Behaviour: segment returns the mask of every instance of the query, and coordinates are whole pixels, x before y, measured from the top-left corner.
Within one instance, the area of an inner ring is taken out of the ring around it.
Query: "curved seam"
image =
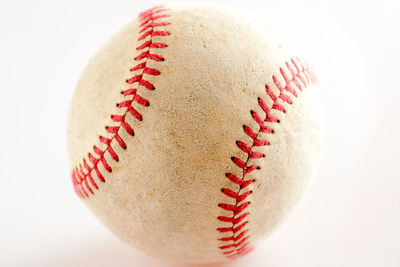
[[[125,118],[128,113],[138,120],[142,122],[142,114],[137,111],[133,106],[133,102],[143,106],[149,106],[149,101],[138,94],[139,85],[149,90],[155,90],[154,85],[149,81],[143,78],[144,74],[155,76],[160,75],[160,71],[156,69],[147,67],[147,63],[151,60],[156,61],[164,61],[164,58],[158,54],[151,54],[150,48],[167,48],[166,44],[161,42],[157,43],[153,42],[153,36],[168,36],[170,32],[163,30],[155,30],[156,27],[167,26],[171,23],[164,21],[160,22],[156,22],[158,19],[171,16],[163,12],[170,10],[160,6],[156,6],[139,14],[139,20],[140,26],[138,39],[140,45],[135,49],[140,52],[133,60],[139,63],[129,70],[133,72],[139,70],[142,72],[126,80],[127,85],[137,84],[131,88],[120,93],[125,97],[130,96],[129,99],[116,104],[118,108],[123,108],[126,110],[121,115],[111,114],[111,120],[119,124],[116,126],[106,126],[105,128],[108,133],[112,134],[111,138],[99,136],[100,143],[107,145],[103,150],[94,144],[93,151],[88,153],[87,158],[83,158],[82,162],[72,170],[71,176],[74,188],[77,195],[82,198],[87,198],[91,195],[94,195],[94,190],[99,190],[98,183],[94,179],[95,176],[101,182],[105,182],[104,175],[100,172],[98,164],[100,163],[107,172],[111,173],[112,169],[105,157],[106,152],[110,156],[113,161],[118,162],[119,158],[118,155],[111,146],[111,142],[115,140],[122,149],[127,149],[126,143],[120,135],[118,130],[125,130],[129,135],[134,136],[134,131],[130,124],[125,121]],[[147,36],[151,37],[146,41]],[[90,162],[92,166],[88,166]],[[144,41],[140,44],[143,39]]]
[[[242,170],[240,178],[231,173],[226,173],[226,177],[234,184],[238,184],[239,188],[236,192],[226,188],[221,189],[222,193],[235,200],[235,204],[219,203],[218,206],[227,211],[232,212],[232,216],[219,216],[218,220],[222,222],[228,222],[232,226],[216,228],[221,233],[230,233],[230,235],[217,239],[223,243],[219,248],[226,257],[233,259],[245,255],[253,250],[250,244],[250,238],[249,229],[246,227],[249,221],[245,220],[249,214],[247,209],[251,202],[245,200],[252,194],[252,190],[241,193],[243,190],[255,182],[255,179],[245,179],[246,175],[260,168],[258,165],[248,165],[250,158],[259,159],[266,156],[261,153],[253,151],[253,148],[257,146],[266,146],[270,144],[268,140],[259,138],[260,133],[273,134],[275,129],[264,124],[265,122],[276,123],[280,122],[279,118],[271,114],[271,110],[276,110],[286,114],[286,109],[278,100],[290,105],[294,102],[291,97],[284,93],[289,92],[292,96],[297,97],[297,90],[300,92],[311,83],[316,83],[316,79],[313,73],[309,67],[297,58],[293,58],[288,62],[286,62],[286,71],[281,67],[279,71],[284,81],[283,85],[275,75],[272,76],[273,85],[280,91],[278,97],[267,84],[265,88],[267,95],[273,102],[271,109],[261,97],[257,98],[260,108],[265,112],[265,117],[263,120],[256,111],[252,110],[250,112],[252,119],[258,124],[259,128],[255,133],[251,127],[243,125],[244,132],[253,140],[251,146],[241,141],[236,141],[236,145],[248,155],[245,162],[236,157],[231,158],[234,164]]]

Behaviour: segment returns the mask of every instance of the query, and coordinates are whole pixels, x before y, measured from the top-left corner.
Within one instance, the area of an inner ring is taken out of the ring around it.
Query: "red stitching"
[[[259,130],[255,131],[249,126],[243,126],[243,130],[252,140],[251,146],[239,140],[236,144],[240,150],[247,154],[246,160],[244,161],[236,157],[231,158],[233,163],[242,170],[241,178],[231,173],[226,173],[226,177],[233,183],[239,186],[237,192],[227,188],[221,189],[222,193],[235,200],[235,204],[219,203],[218,206],[223,209],[232,213],[232,216],[219,216],[218,219],[222,222],[232,224],[228,227],[221,227],[217,229],[220,233],[229,233],[230,235],[217,239],[227,243],[219,247],[228,258],[233,259],[244,255],[252,251],[249,240],[249,229],[245,229],[248,223],[248,219],[249,213],[245,211],[251,202],[246,200],[252,194],[251,190],[243,191],[256,180],[252,179],[246,179],[246,175],[259,168],[257,165],[248,165],[250,159],[259,159],[266,156],[263,154],[252,150],[257,146],[266,146],[270,144],[268,140],[258,138],[260,132],[267,133],[275,133],[272,127],[265,125],[265,122],[278,123],[281,121],[277,117],[271,114],[272,109],[285,113],[284,103],[289,104],[293,103],[292,96],[297,97],[298,95],[297,89],[300,93],[308,84],[317,82],[310,68],[297,58],[285,63],[286,70],[280,67],[280,75],[283,79],[284,83],[280,81],[276,75],[272,76],[273,83],[279,92],[278,97],[267,84],[265,87],[267,96],[273,101],[271,109],[262,98],[258,98],[258,103],[260,107],[265,114],[265,120],[255,111],[250,110],[251,118],[259,125]]]
[[[126,83],[130,85],[136,85],[133,87],[121,92],[123,96],[132,98],[116,104],[118,108],[125,109],[123,115],[111,114],[111,120],[119,124],[116,126],[105,126],[106,132],[112,134],[111,138],[99,136],[99,141],[103,146],[93,146],[93,153],[89,152],[87,156],[88,161],[84,158],[82,162],[72,170],[71,176],[75,192],[80,198],[88,198],[90,194],[94,195],[94,189],[98,190],[99,188],[93,177],[97,177],[100,182],[105,182],[105,178],[101,173],[97,164],[102,164],[105,170],[112,173],[112,168],[106,158],[105,154],[109,155],[113,161],[118,162],[120,158],[111,146],[112,140],[115,140],[121,148],[127,149],[126,144],[118,132],[121,128],[131,135],[135,135],[132,127],[125,119],[128,113],[141,122],[144,117],[131,104],[135,102],[143,106],[149,106],[149,101],[138,94],[138,88],[141,86],[149,90],[155,90],[154,85],[149,81],[143,78],[144,74],[154,76],[160,75],[160,71],[153,68],[147,67],[147,61],[151,60],[156,61],[164,61],[164,58],[158,54],[152,54],[149,49],[153,48],[158,49],[167,47],[167,44],[158,42],[152,43],[152,36],[167,36],[171,33],[165,30],[155,30],[155,28],[169,25],[169,22],[159,21],[155,21],[161,18],[169,17],[169,15],[163,13],[169,9],[158,6],[139,14],[141,36],[137,39],[144,42],[135,49],[141,52],[133,59],[136,61],[146,60],[143,62],[138,62],[130,71],[141,71],[141,73],[127,79]],[[93,171],[96,176],[91,176]],[[87,163],[90,162],[92,166]],[[149,40],[143,40],[149,38]]]
[[[138,61],[143,59],[146,58],[149,60],[160,61],[164,61],[164,58],[161,56],[156,54],[152,54],[148,51],[144,51],[146,52],[143,52],[133,59]]]

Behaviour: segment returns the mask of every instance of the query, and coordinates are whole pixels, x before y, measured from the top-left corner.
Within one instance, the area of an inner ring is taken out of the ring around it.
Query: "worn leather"
[[[167,21],[171,25],[159,27],[170,32],[170,36],[154,36],[152,41],[168,44],[167,48],[150,48],[152,52],[164,57],[165,61],[148,61],[147,66],[162,72],[157,76],[142,74],[156,86],[152,92],[141,86],[127,84],[126,80],[136,74],[129,70],[138,63],[133,59],[138,55],[136,48],[144,41],[138,41],[140,27],[137,18],[112,38],[90,61],[79,82],[73,98],[69,119],[68,145],[72,168],[78,166],[95,145],[103,149],[107,146],[99,142],[99,135],[111,138],[104,127],[119,124],[111,120],[110,115],[125,113],[115,105],[127,99],[120,92],[129,88],[138,88],[138,93],[151,103],[146,107],[133,102],[133,107],[144,116],[140,122],[128,113],[126,120],[136,132],[134,137],[122,130],[118,131],[128,148],[123,150],[113,139],[111,145],[119,158],[119,162],[114,161],[107,153],[105,157],[113,170],[109,174],[100,163],[99,168],[105,179],[104,183],[92,176],[100,188],[83,201],[109,229],[123,240],[151,255],[189,262],[212,262],[228,260],[219,247],[228,243],[217,239],[230,235],[216,230],[221,227],[227,227],[233,224],[218,220],[218,216],[231,216],[232,212],[222,209],[218,203],[235,204],[235,200],[220,192],[224,187],[238,192],[239,186],[228,180],[225,174],[229,172],[241,177],[243,171],[232,162],[231,157],[236,157],[245,161],[249,155],[238,148],[236,140],[251,145],[252,139],[243,131],[243,125],[251,126],[256,132],[260,127],[251,116],[250,111],[256,111],[264,119],[265,113],[258,104],[258,97],[262,98],[271,109],[273,102],[266,92],[266,84],[279,96],[279,91],[272,79],[274,75],[284,84],[280,69],[298,55],[288,48],[274,32],[272,26],[238,14],[212,7],[198,6],[174,6],[164,13],[171,15],[156,21]],[[254,246],[266,237],[287,215],[303,194],[314,171],[319,153],[320,123],[319,90],[317,85],[309,84],[297,97],[287,93],[293,101],[292,105],[278,100],[286,108],[286,113],[275,110],[270,111],[280,119],[280,123],[264,123],[274,128],[274,133],[259,133],[258,137],[269,141],[271,145],[254,147],[254,151],[265,153],[265,158],[248,160],[248,165],[256,164],[261,168],[246,175],[246,179],[255,179],[255,182],[241,192],[252,191],[246,200],[251,202],[245,212],[249,212],[247,226],[250,246]]]

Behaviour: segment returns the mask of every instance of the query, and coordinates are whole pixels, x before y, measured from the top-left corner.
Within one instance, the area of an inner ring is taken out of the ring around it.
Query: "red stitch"
[[[228,257],[232,259],[234,259],[234,255],[231,256],[226,254],[236,253],[236,249],[233,250],[229,251],[226,251],[222,253],[224,254]]]
[[[251,145],[236,140],[236,144],[240,150],[247,154],[247,159],[244,161],[236,157],[231,158],[234,164],[243,171],[241,177],[227,172],[226,177],[233,183],[239,185],[239,190],[236,191],[226,188],[221,189],[222,193],[228,197],[235,199],[235,204],[218,203],[218,206],[227,211],[232,212],[232,216],[218,216],[218,220],[225,223],[230,223],[231,227],[220,227],[216,229],[221,233],[230,233],[230,236],[225,236],[217,240],[228,243],[226,243],[219,247],[228,258],[233,259],[245,255],[253,250],[249,241],[250,236],[248,229],[244,229],[249,222],[243,220],[248,217],[249,213],[245,211],[250,203],[249,201],[243,202],[248,198],[252,191],[241,192],[256,180],[252,179],[246,179],[246,175],[259,168],[256,164],[248,166],[249,160],[253,158],[260,158],[264,156],[262,153],[253,151],[253,147],[270,145],[268,140],[258,138],[259,133],[275,133],[272,127],[265,125],[265,122],[273,123],[280,122],[279,118],[271,114],[271,109],[286,112],[285,106],[277,101],[282,101],[288,104],[292,104],[292,99],[284,92],[288,92],[297,97],[296,87],[300,92],[306,87],[308,83],[316,81],[315,77],[309,68],[296,58],[289,61],[293,64],[294,68],[286,61],[287,72],[281,67],[280,73],[285,83],[283,86],[276,76],[272,76],[273,83],[279,91],[279,96],[276,96],[268,85],[265,86],[267,97],[268,95],[273,102],[270,109],[262,98],[258,98],[258,104],[265,114],[265,119],[262,119],[258,113],[252,110],[250,111],[252,119],[259,125],[259,129],[256,133],[250,126],[243,126],[243,131],[253,140]]]
[[[290,64],[287,61],[286,66],[291,74],[293,78],[293,82],[297,87],[301,92],[302,90],[302,86],[300,82],[299,83],[299,79],[296,75],[296,73]]]
[[[146,67],[146,68],[143,69],[143,73],[145,73],[151,75],[156,76],[160,75],[160,71],[155,69]]]
[[[292,104],[292,102],[291,98],[287,95],[286,95],[283,93],[286,88],[287,90],[287,87],[283,87],[280,82],[276,77],[277,76],[273,76],[273,81],[278,89],[279,89],[280,93],[279,98],[280,98],[284,101],[289,104]]]
[[[237,144],[240,149],[244,152],[249,154],[250,158],[260,158],[264,155],[261,153],[257,152],[253,152],[251,148],[251,147],[244,143],[239,141],[237,141]]]
[[[249,238],[249,236],[247,236],[245,237],[237,243],[236,242],[235,247],[239,247],[245,243]],[[235,241],[237,241],[236,239]]]
[[[82,194],[83,191],[83,195],[87,197],[89,197],[89,196],[83,187],[83,183],[81,182],[79,187]]]
[[[87,179],[84,179],[83,181],[86,187],[92,195],[93,194],[94,194],[93,190],[92,190],[87,181]]]
[[[80,191],[79,188],[79,182],[78,182],[76,177],[75,170],[73,170],[72,173],[72,175],[71,175],[74,188],[75,192],[78,196],[83,198],[83,196]]]
[[[274,102],[272,108],[273,109],[278,110],[284,113],[286,112],[286,109],[283,107],[284,106],[276,102]]]
[[[130,125],[125,122],[125,115],[111,115],[111,119],[115,122],[119,122],[124,130],[129,134],[133,136],[134,134],[134,132]],[[142,118],[140,114],[130,105],[128,106],[126,106],[128,112],[132,114],[133,116],[139,120],[142,120]]]
[[[75,170],[80,179],[80,181],[84,183],[86,187],[92,195],[94,194],[92,189],[89,185],[87,181],[87,179],[84,179],[85,175],[83,171],[82,166],[83,165],[79,164],[79,169],[77,169]],[[83,190],[83,187],[82,188]]]
[[[137,75],[131,78],[126,81],[128,84],[132,84],[136,82],[138,82],[142,79],[142,75],[140,74],[141,75]]]
[[[142,79],[139,84],[139,85],[144,87],[148,89],[149,90],[154,90],[155,88],[153,84],[146,80]]]
[[[216,217],[218,218],[218,220],[225,222],[232,222],[232,223],[234,222],[234,218],[233,217],[221,216]]]
[[[117,162],[119,161],[119,157],[118,156],[112,148],[111,146],[108,146],[106,150],[107,150],[107,151],[113,159],[113,160]]]
[[[245,213],[243,214],[237,218],[224,216],[219,216],[218,219],[225,222],[231,222],[235,224],[237,224],[241,221],[248,216],[249,213]]]
[[[131,106],[131,105],[133,101],[134,100],[128,100],[121,102],[116,105],[120,108],[126,108],[130,106]],[[118,123],[119,120],[124,118],[124,116],[122,116],[112,115],[112,118],[115,122],[115,119]]]
[[[279,120],[279,119],[271,114],[270,113],[270,109],[268,108],[266,103],[260,97],[258,100],[258,103],[262,110],[266,113],[266,117],[265,121],[268,122],[278,122]]]
[[[76,169],[76,171],[81,181],[82,180],[84,179],[84,174],[82,169],[82,165],[80,163],[79,168],[80,169]]]
[[[243,229],[243,227],[245,227],[249,222],[246,221],[246,222],[241,223],[238,227],[234,228],[233,229],[233,233],[236,233]]]
[[[220,233],[231,232],[233,231],[233,227],[219,227],[221,228],[217,228],[217,229]]]
[[[147,41],[145,42],[141,45],[136,48],[137,50],[141,50],[147,47],[152,48],[166,48],[167,46],[166,44],[162,43],[152,43],[151,41]]]
[[[236,247],[236,245],[237,244],[233,243],[229,245],[222,246],[218,247],[221,249],[225,249],[233,247]]]
[[[239,185],[242,185],[242,179],[239,178],[231,173],[227,173],[226,176],[230,181]]]
[[[94,152],[100,156],[102,156],[104,152],[102,150],[95,146],[93,146]]]
[[[228,258],[233,259],[235,259],[239,257],[239,256],[243,256],[242,252],[245,250],[247,250],[247,246],[246,248],[244,245],[240,248],[241,249],[237,248],[233,250],[224,252],[223,254],[225,254]],[[235,253],[233,254],[230,253]],[[246,245],[248,245],[247,243]]]
[[[294,88],[292,88],[291,84],[294,80],[294,78],[293,76],[292,80],[283,68],[280,68],[280,72],[285,81],[286,84],[285,89],[296,97],[297,97],[297,94]],[[286,64],[288,64],[287,62]]]
[[[256,133],[249,127],[247,126],[242,127],[244,128],[244,131],[250,138],[255,139],[256,137]]]
[[[116,127],[106,127],[106,131],[109,133],[114,134],[114,140],[116,140],[119,145],[123,148],[126,149],[126,145],[125,143],[120,136],[119,137],[118,131],[120,127],[118,126],[114,126]]]
[[[82,197],[87,196],[88,198],[88,195],[86,191],[83,187],[83,177],[81,177],[77,169],[77,167],[74,171],[75,179],[77,182],[77,189],[78,191]]]
[[[226,195],[230,197],[235,199],[237,202],[241,202],[242,200],[246,199],[246,198],[251,192],[252,191],[248,191],[240,195],[237,193],[229,189],[225,189],[227,188],[223,189],[222,188],[222,192]]]
[[[102,163],[105,169],[109,172],[113,171],[112,170],[111,168],[107,162],[104,157],[104,151],[103,151],[97,147],[95,145],[93,148],[96,154],[98,154],[100,162]]]
[[[240,141],[237,141],[236,143],[237,145],[243,152],[248,153],[251,151],[250,145],[249,147],[247,144],[246,144]]]
[[[296,69],[297,74],[296,77],[301,81],[303,85],[302,84],[302,88],[307,86],[306,82],[305,81],[302,76],[303,75],[298,75],[303,72],[303,71],[298,64],[294,59],[291,59],[291,61],[295,67]]]
[[[248,236],[244,237],[246,238],[242,238],[244,239],[238,242],[232,243],[232,245],[225,246],[226,249],[228,247],[231,248],[229,247],[237,248],[242,246],[245,241],[248,241],[246,240],[250,237]],[[219,248],[223,249],[221,248],[224,247],[224,246],[223,246]]]
[[[248,180],[243,181],[242,185],[241,185],[240,189],[243,189],[247,187],[252,183],[255,181],[252,179]]]
[[[249,202],[246,202],[247,204],[243,206],[243,204],[239,206],[234,205],[230,204],[220,203],[219,206],[220,207],[225,210],[234,212],[234,214],[237,214],[239,210],[240,210],[240,211],[246,207],[247,207],[248,203]],[[240,209],[238,208],[241,207]]]
[[[88,171],[87,174],[87,179],[89,179],[89,180],[95,189],[99,189],[98,188],[97,184],[94,181],[92,177],[90,172],[91,170],[91,169],[87,163],[85,159],[83,160],[84,168]],[[83,170],[82,173],[84,173]]]
[[[287,84],[291,82],[291,81],[288,75],[284,70],[283,68],[280,68],[280,72],[284,79],[286,83]]]
[[[267,84],[266,86],[266,91],[268,95],[272,100],[275,104],[276,100],[277,102],[277,98],[275,94],[270,88]]]
[[[135,95],[137,91],[137,89],[128,89],[126,90],[121,92],[122,95],[125,96],[131,95]]]
[[[114,136],[114,138],[122,148],[126,149],[127,148],[126,144],[119,135],[117,132]]]
[[[269,142],[267,140],[263,139],[254,139],[253,147],[254,146],[264,146],[269,145]]]
[[[163,43],[151,43],[150,46],[150,48],[164,48],[168,47],[168,45]]]
[[[143,119],[141,114],[132,106],[133,101],[143,106],[149,106],[149,101],[137,94],[137,88],[131,88],[121,92],[124,97],[132,96],[132,98],[121,102],[117,104],[117,107],[126,109],[123,115],[111,115],[112,121],[119,124],[118,126],[105,126],[107,133],[112,134],[111,138],[99,136],[99,142],[105,145],[104,151],[97,146],[93,146],[93,151],[97,158],[93,154],[89,152],[87,157],[92,166],[89,165],[85,158],[83,161],[83,168],[81,163],[78,168],[74,168],[71,173],[71,176],[75,192],[81,198],[89,197],[89,193],[94,194],[93,189],[100,189],[90,174],[94,171],[97,177],[101,182],[106,182],[98,167],[99,161],[107,171],[111,173],[112,169],[105,156],[106,151],[115,162],[119,162],[119,157],[116,152],[111,146],[112,140],[116,141],[120,147],[126,149],[127,147],[125,142],[121,137],[118,132],[121,127],[130,135],[134,135],[134,131],[131,126],[125,120],[126,113],[130,113],[134,117],[140,121]],[[135,49],[142,50],[134,59],[135,61],[146,60],[143,62],[139,62],[129,70],[142,72],[126,80],[127,84],[135,84],[150,90],[155,90],[154,85],[149,81],[143,78],[143,74],[154,76],[160,75],[160,71],[156,69],[147,67],[147,60],[160,61],[165,61],[161,55],[150,52],[150,48],[157,49],[166,48],[167,44],[159,42],[152,43],[152,36],[166,36],[170,34],[167,30],[154,30],[158,27],[167,26],[171,23],[162,21],[155,21],[161,18],[169,17],[169,15],[162,13],[168,10],[161,7],[155,7],[140,14],[139,18],[141,22],[139,32],[143,34],[137,39],[140,41],[148,36],[151,38],[145,41]]]
[[[129,70],[131,71],[135,71],[140,69],[144,69],[146,66],[146,62],[143,62],[136,65],[136,66]]]
[[[249,247],[243,247],[239,250],[234,251],[236,250],[231,251],[236,253],[235,254],[227,255],[226,255],[229,259],[233,260],[248,254],[250,252],[254,250],[253,248]],[[230,253],[225,253],[228,254]]]
[[[243,169],[246,167],[245,162],[236,157],[233,157],[231,158],[232,160],[235,164],[236,165],[240,168]]]
[[[169,34],[169,32],[165,31],[155,31],[152,29],[149,30],[140,36],[138,40],[139,40],[139,41],[144,39],[148,36],[154,37],[155,36],[168,36]]]
[[[170,33],[166,31],[154,31],[152,34],[152,36],[166,36],[170,35]]]
[[[259,131],[265,133],[272,133],[274,132],[273,128],[265,125],[260,125],[260,127]]]
[[[221,191],[228,196],[233,198],[237,199],[238,195],[237,193],[229,189],[222,189]]]
[[[154,17],[148,17],[143,20],[141,24],[141,26],[143,26],[149,22],[151,20],[156,20],[162,18],[169,17],[169,15],[165,14],[161,14],[163,15],[152,16]]]
[[[167,11],[167,9],[162,7],[163,6],[156,6],[139,14],[139,18],[142,20],[143,20],[148,17],[153,18],[152,21],[153,19],[154,21],[153,15],[164,11]],[[143,26],[142,24],[141,26]]]
[[[111,143],[111,139],[101,136],[99,136],[100,141],[105,144],[108,145]]]
[[[243,244],[240,248],[237,248],[237,252],[240,253],[241,253],[245,250],[246,250],[249,243],[245,243],[247,244]]]
[[[224,209],[229,211],[233,211],[233,213],[236,209],[237,208],[236,205],[221,203],[220,202],[219,207],[220,207]]]
[[[135,94],[133,100],[139,104],[143,106],[148,106],[149,104],[148,100],[144,99],[144,98],[137,94]]]
[[[159,61],[164,61],[164,58],[161,56],[156,54],[152,54],[148,51],[144,51],[146,52],[143,52],[134,58],[134,60],[138,61],[143,59],[146,58],[150,60]]]
[[[252,165],[243,169],[243,174],[245,175],[252,172],[254,170],[258,168],[258,166],[256,165]]]
[[[249,231],[245,230],[243,231],[236,237],[234,237],[232,236],[218,239],[218,240],[223,241],[236,241],[242,238],[242,237]]]
[[[145,48],[150,47],[152,43],[153,42],[149,40],[147,41],[146,41],[136,48],[136,50],[141,50]]]
[[[252,118],[261,126],[265,123],[264,122],[261,118],[257,112],[253,111],[251,111]]]
[[[153,31],[153,29],[151,29],[149,30],[143,34],[138,38],[139,41],[145,39],[147,36],[152,35]]]
[[[130,106],[127,106],[127,108],[130,114],[136,118],[137,120],[141,121],[143,120],[142,116],[137,110],[132,107],[132,105],[128,105]],[[125,129],[129,134],[133,135],[133,130],[131,129],[128,130],[126,127]],[[130,126],[126,124],[124,124],[127,126]],[[123,127],[125,126],[123,125],[122,125]]]
[[[101,182],[105,182],[105,179],[104,178],[98,169],[97,165],[99,161],[99,160],[94,157],[91,153],[88,153],[88,157],[90,162],[93,164],[93,168],[95,171],[98,177]]]
[[[249,215],[248,211],[247,213],[243,213],[242,215],[237,218],[236,217],[233,222],[236,226],[238,224],[243,220]]]
[[[303,73],[304,71],[304,75],[307,83],[308,84],[310,83],[310,79],[305,66],[302,61],[298,58],[295,59],[299,62],[299,63],[301,67],[302,71]]]
[[[259,152],[251,151],[249,154],[249,158],[259,158],[264,157],[264,154]]]
[[[171,24],[167,22],[152,22],[154,23],[149,23],[144,26],[140,31],[140,33],[141,33],[148,29],[149,28],[151,28],[161,26],[167,26]]]
[[[296,97],[297,97],[297,95],[296,91],[293,87],[292,84],[294,80],[294,78],[291,80],[292,81],[287,84],[286,85],[285,89],[289,92]]]
[[[122,102],[118,104],[118,107],[122,108],[131,106],[131,103],[134,101],[144,106],[148,106],[149,104],[148,100],[144,99],[144,98],[137,94],[137,89],[129,89],[121,93],[124,95],[133,95],[133,99]]]
[[[84,168],[88,171],[92,170],[91,169],[87,163],[86,159],[83,159],[83,164]]]
[[[107,162],[103,155],[100,157],[100,162],[102,163],[104,167],[108,172],[112,172],[112,168],[110,166]]]
[[[306,78],[308,84],[310,84],[312,81],[311,76],[312,76],[309,71],[309,69],[299,58],[295,58],[298,60],[296,61],[299,61],[301,66],[302,66],[303,71],[304,69],[304,75]]]
[[[90,173],[87,174],[87,179],[89,179],[89,180],[95,189],[98,189],[98,187],[96,183],[94,181]]]

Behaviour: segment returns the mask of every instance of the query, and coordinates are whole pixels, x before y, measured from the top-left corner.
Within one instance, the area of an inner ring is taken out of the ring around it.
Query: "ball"
[[[90,60],[79,81],[71,105],[68,129],[68,144],[73,186],[76,193],[103,224],[122,240],[151,255],[179,261],[200,263],[232,260],[249,253],[287,216],[303,194],[313,174],[319,155],[320,133],[319,90],[315,76],[303,58],[288,47],[271,25],[234,11],[212,6],[159,6],[145,11],[118,33]]]

